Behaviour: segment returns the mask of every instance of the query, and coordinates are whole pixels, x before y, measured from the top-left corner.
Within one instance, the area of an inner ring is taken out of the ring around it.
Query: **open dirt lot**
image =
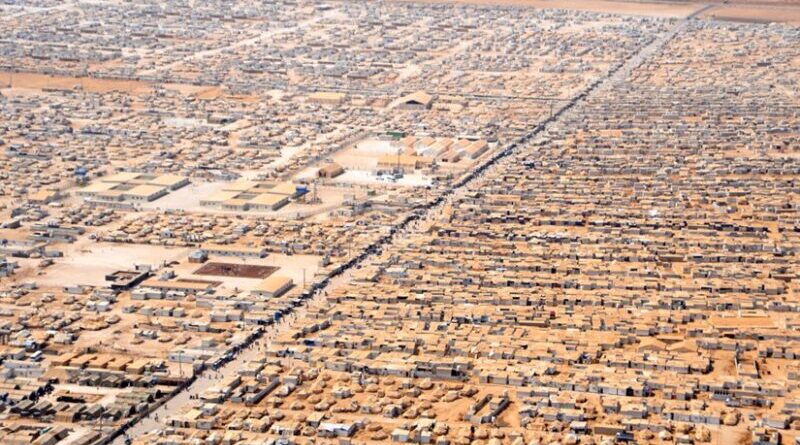
[[[149,92],[152,88],[148,83],[128,80],[100,79],[85,77],[53,76],[42,74],[0,72],[0,85],[6,86],[10,83],[12,87],[17,88],[46,89],[71,89],[78,86],[88,91],[103,93],[114,91],[120,91],[133,94],[140,94]]]
[[[208,262],[193,273],[197,275],[227,276],[249,278],[266,278],[276,271],[277,267],[216,262]]]
[[[58,76],[34,73],[23,73],[0,71],[0,86],[5,87],[9,85],[14,88],[39,89],[58,89],[62,90],[71,89],[77,86],[87,91],[98,93],[105,93],[116,91],[132,94],[145,94],[151,92],[154,86],[150,83],[142,81],[86,77]],[[194,95],[202,99],[214,99],[223,95],[222,89],[218,87],[212,87],[170,83],[162,85],[166,88],[174,90],[186,95]]]
[[[106,274],[122,269],[131,269],[137,264],[143,264],[152,265],[184,259],[189,252],[188,248],[169,248],[157,246],[141,245],[124,245],[99,243],[91,245],[67,258],[61,260],[51,267],[47,269],[45,274],[35,278],[40,285],[59,287],[69,283],[85,284],[99,286],[106,284],[104,278]]]
[[[800,25],[800,5],[791,7],[736,5],[725,5],[712,8],[701,15],[702,18],[729,21],[735,21],[755,23],[770,23],[772,22],[785,23],[793,25]]]

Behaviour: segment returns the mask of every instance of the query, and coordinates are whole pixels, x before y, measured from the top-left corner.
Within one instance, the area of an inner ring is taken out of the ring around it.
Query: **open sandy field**
[[[149,82],[129,80],[87,77],[57,76],[34,73],[23,73],[0,71],[0,87],[5,87],[9,85],[14,88],[41,89],[72,89],[77,86],[87,91],[99,93],[118,91],[133,94],[146,94],[153,90],[153,84]],[[222,96],[222,89],[218,87],[212,87],[171,83],[166,83],[163,88],[175,90],[185,95],[193,95],[202,99],[213,99]]]
[[[61,260],[46,270],[44,275],[35,277],[35,281],[42,286],[50,286],[59,287],[67,283],[85,284],[99,286],[107,284],[104,278],[106,274],[122,269],[131,269],[137,264],[157,265],[163,261],[168,262],[185,259],[191,249],[185,248],[170,248],[146,245],[126,245],[98,243],[90,245],[80,252],[76,252],[69,257]]]
[[[134,94],[138,94],[145,93],[151,90],[151,85],[144,82],[124,80],[108,79],[101,79],[86,77],[54,76],[42,74],[0,72],[0,85],[5,86],[10,82],[12,87],[17,88],[46,89],[71,89],[78,85],[86,91],[104,93],[114,91],[121,91]]]
[[[715,0],[706,2],[704,3],[715,4],[720,3],[738,5],[748,5],[752,6],[761,5],[784,6],[792,6],[796,7],[800,6],[800,1],[796,0]]]
[[[730,21],[737,21],[755,23],[770,23],[772,22],[785,23],[793,25],[800,25],[800,6],[789,7],[767,6],[735,5],[723,5],[712,8],[701,15],[702,18]]]

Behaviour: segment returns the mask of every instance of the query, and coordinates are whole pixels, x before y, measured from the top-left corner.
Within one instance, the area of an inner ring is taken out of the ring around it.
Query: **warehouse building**
[[[172,174],[157,175],[129,172],[121,172],[107,177],[101,178],[78,190],[77,195],[89,200],[102,201],[150,202],[164,196],[170,192],[185,186],[189,183],[188,178]]]
[[[260,211],[277,210],[288,204],[291,200],[298,197],[307,192],[305,188],[289,182],[274,184],[258,181],[239,181],[226,185],[220,190],[199,201],[202,206],[218,208],[223,210],[238,211],[256,210]]]
[[[284,276],[276,275],[272,275],[259,283],[251,292],[253,295],[271,298],[279,297],[292,288],[294,284],[292,279]]]

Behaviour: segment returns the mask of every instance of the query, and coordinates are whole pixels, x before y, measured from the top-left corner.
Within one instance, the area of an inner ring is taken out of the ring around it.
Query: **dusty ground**
[[[15,88],[40,89],[72,89],[77,86],[87,91],[101,93],[117,91],[133,94],[143,94],[151,92],[154,85],[149,82],[130,80],[86,77],[56,76],[33,73],[21,73],[0,71],[0,87],[6,87],[10,85]],[[168,83],[163,85],[165,88],[174,90],[186,95],[194,95],[201,99],[213,99],[223,96],[223,88],[182,84]]]
[[[60,287],[67,283],[86,284],[100,286],[107,284],[104,278],[106,274],[122,269],[131,269],[137,264],[144,264],[155,265],[163,261],[167,262],[184,259],[191,249],[185,248],[170,248],[146,245],[127,245],[99,243],[87,246],[84,250],[70,253],[68,257],[60,259],[52,266],[47,269],[45,274],[34,279],[41,285]]]
[[[6,86],[10,82],[12,87],[19,88],[46,89],[71,89],[77,86],[87,91],[104,93],[112,91],[123,91],[128,93],[137,94],[145,93],[151,90],[151,86],[144,82],[123,80],[105,79],[101,79],[86,77],[52,76],[42,74],[0,72],[0,85]]]
[[[761,23],[777,22],[795,25],[800,25],[800,5],[791,7],[754,6],[748,5],[725,5],[715,7],[707,11],[701,15],[702,18],[722,20]]]
[[[193,272],[196,275],[226,276],[249,278],[259,278],[263,279],[275,272],[276,268],[269,266],[264,266],[248,264],[242,264],[226,262],[208,262]]]
[[[711,4],[723,3],[727,4],[748,5],[761,5],[784,6],[800,6],[800,1],[796,0],[712,0],[704,2]]]

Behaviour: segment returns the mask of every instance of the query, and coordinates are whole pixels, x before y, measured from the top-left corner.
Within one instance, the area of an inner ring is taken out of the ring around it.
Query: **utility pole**
[[[400,170],[400,164],[401,152],[401,148],[398,148],[397,153],[397,162],[395,174],[399,174]]]
[[[318,202],[317,185],[317,181],[318,180],[314,179],[313,186],[313,193],[312,204],[316,204]]]

